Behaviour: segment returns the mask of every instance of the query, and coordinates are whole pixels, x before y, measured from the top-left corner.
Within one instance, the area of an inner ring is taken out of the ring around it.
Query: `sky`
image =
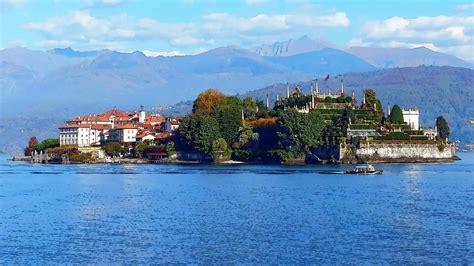
[[[424,46],[433,50],[450,54],[469,61],[474,61],[474,1],[430,1],[426,0],[376,1],[324,1],[290,0],[273,1],[269,0],[228,0],[224,1],[210,0],[68,0],[0,0],[0,48],[23,47],[39,50],[70,47],[76,50],[91,50],[110,49],[124,52],[141,51],[148,55],[172,55],[195,54],[217,47],[236,45],[247,48],[306,36],[327,40],[341,49],[353,46],[414,48]]]

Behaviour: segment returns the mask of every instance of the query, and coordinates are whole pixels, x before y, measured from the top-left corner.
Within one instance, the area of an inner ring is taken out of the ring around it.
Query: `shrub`
[[[250,161],[254,159],[254,155],[252,151],[251,150],[241,149],[234,149],[232,153],[232,159],[240,161]]]
[[[293,151],[278,149],[280,150],[271,150],[267,152],[267,157],[272,161],[281,162],[285,162],[291,159],[294,159],[299,158],[302,156],[304,156],[304,153],[300,151]]]
[[[105,145],[105,152],[110,156],[114,157],[118,156],[123,152],[123,148],[121,144],[117,142],[110,142]]]
[[[92,159],[92,154],[90,153],[81,153],[77,154],[73,154],[69,156],[69,160],[73,162],[81,162],[88,161]]]
[[[212,143],[212,147],[211,154],[214,159],[218,158],[223,156],[226,157],[230,155],[230,150],[229,152],[228,146],[226,142],[223,138],[219,138]]]
[[[380,136],[374,137],[374,139],[379,140],[410,140],[410,136],[402,132],[392,132],[387,135],[383,136]]]
[[[65,146],[50,148],[48,149],[48,153],[57,154],[57,155],[68,154],[79,153],[78,148],[77,146],[73,145],[65,145]]]
[[[351,124],[350,127],[352,129],[376,129],[377,127],[376,125],[370,124]]]

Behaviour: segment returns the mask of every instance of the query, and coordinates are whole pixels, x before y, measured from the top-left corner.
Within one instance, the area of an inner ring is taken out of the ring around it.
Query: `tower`
[[[311,81],[310,89],[311,91],[310,96],[311,94],[311,109],[314,109],[315,107],[315,101],[314,96],[315,98],[313,87],[313,82]]]
[[[286,88],[286,98],[289,98],[290,96],[289,84],[287,81]]]
[[[266,98],[266,108],[269,109],[270,109],[269,101],[269,97],[267,93]]]
[[[342,78],[341,81],[341,96],[344,96],[344,84]]]
[[[276,101],[279,102],[279,94],[277,92],[276,97]]]
[[[317,80],[316,78],[315,83],[316,97],[319,97],[319,92],[318,79]]]
[[[390,115],[391,110],[390,107],[390,103],[388,103],[387,108],[387,117],[391,116]]]
[[[140,106],[139,119],[139,123],[144,123],[145,121],[146,113],[145,115],[144,106],[142,105]]]
[[[355,109],[356,100],[355,97],[355,92],[353,89],[352,94],[352,108]]]

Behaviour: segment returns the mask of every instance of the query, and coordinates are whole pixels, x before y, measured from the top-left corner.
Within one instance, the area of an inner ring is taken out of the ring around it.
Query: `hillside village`
[[[234,160],[251,162],[348,163],[381,161],[390,162],[428,161],[451,160],[454,156],[454,145],[448,142],[449,128],[443,117],[428,127],[420,126],[420,111],[417,107],[405,108],[387,105],[386,113],[374,89],[367,89],[359,104],[353,91],[348,96],[342,79],[339,88],[322,92],[319,88],[318,80],[314,80],[306,94],[298,84],[292,90],[287,83],[285,97],[278,95],[272,102],[267,95],[264,103],[250,98],[241,99],[224,95],[217,91],[210,89],[200,94],[194,103],[193,114],[185,117],[165,117],[155,113],[146,113],[142,105],[139,111],[127,112],[115,108],[100,114],[83,115],[65,121],[65,125],[59,127],[59,139],[49,139],[44,144],[32,139],[24,154],[31,155],[34,162],[112,162],[120,159],[144,162],[176,162],[180,161],[219,162]],[[439,123],[444,129],[435,128]]]

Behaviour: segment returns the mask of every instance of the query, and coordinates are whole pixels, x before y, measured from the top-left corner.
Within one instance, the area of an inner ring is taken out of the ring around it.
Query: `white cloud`
[[[86,7],[97,8],[113,7],[121,5],[125,3],[127,1],[123,0],[87,0],[85,4]]]
[[[245,4],[248,5],[253,6],[265,4],[269,2],[269,0],[245,0]]]
[[[3,11],[8,11],[9,9],[22,7],[28,1],[24,0],[0,0],[0,10]]]
[[[457,6],[457,9],[462,10],[470,10],[474,9],[474,3],[465,3],[467,4],[462,4]]]
[[[355,46],[390,47],[398,47],[411,48],[423,46],[433,50],[444,52],[448,52],[465,59],[470,60],[474,59],[474,54],[469,54],[472,50],[473,45],[474,21],[474,16],[422,16],[410,19],[399,17],[394,17],[381,21],[374,21],[368,22],[362,26],[359,36],[352,39],[349,44]],[[459,50],[454,47],[462,47]],[[471,47],[470,51],[466,47]]]
[[[226,13],[210,13],[199,20],[186,23],[167,23],[149,18],[133,18],[126,15],[113,16],[100,18],[92,15],[87,11],[74,11],[64,16],[53,17],[41,22],[31,22],[24,25],[26,29],[44,34],[45,39],[37,44],[43,47],[64,43],[76,48],[93,45],[91,41],[100,46],[94,49],[106,48],[111,49],[127,42],[156,40],[167,42],[170,46],[183,50],[178,47],[184,47],[188,50],[214,45],[227,45],[231,43],[242,45],[255,45],[270,40],[274,41],[303,35],[322,28],[346,27],[351,23],[344,12],[336,12],[324,15],[290,14],[278,14],[274,15],[260,14],[249,17],[236,16]],[[218,44],[215,40],[219,40]]]

